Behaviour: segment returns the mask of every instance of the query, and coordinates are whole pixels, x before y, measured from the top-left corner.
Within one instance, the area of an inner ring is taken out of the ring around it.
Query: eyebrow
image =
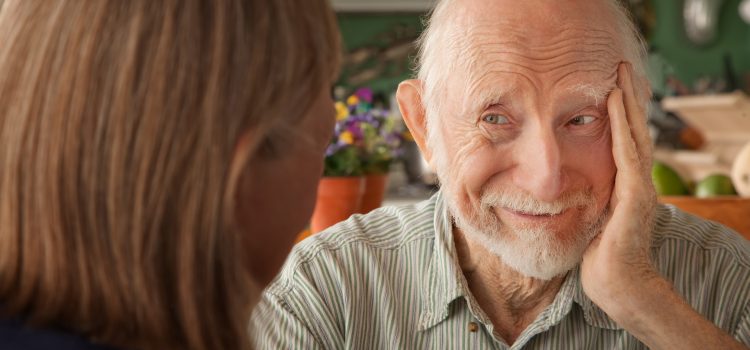
[[[462,104],[464,114],[481,110],[493,105],[501,104],[506,100],[508,96],[514,93],[518,90],[514,84],[501,89],[499,88],[488,87],[480,90],[479,94],[472,94],[471,91],[467,91],[464,97],[463,106]]]
[[[569,92],[580,93],[587,97],[591,98],[597,106],[605,102],[607,97],[613,89],[597,84],[581,83],[573,86],[568,89]]]
[[[472,94],[470,90],[466,92],[462,106],[462,113],[465,114],[483,110],[490,106],[501,104],[507,102],[507,97],[519,91],[517,86],[513,84],[502,88],[488,87],[480,90],[479,94]],[[584,83],[578,83],[567,89],[570,92],[582,95],[592,100],[594,105],[599,106],[605,103],[608,96],[614,89],[600,84]]]

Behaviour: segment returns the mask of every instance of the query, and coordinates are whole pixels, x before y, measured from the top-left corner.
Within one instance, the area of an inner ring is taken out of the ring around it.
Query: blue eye
[[[501,115],[491,114],[492,115],[487,115],[483,117],[483,121],[492,124],[502,125],[510,123],[507,117]]]
[[[586,115],[579,115],[581,116],[577,116],[572,119],[571,119],[569,123],[573,125],[585,125],[593,122],[597,119],[595,117]]]

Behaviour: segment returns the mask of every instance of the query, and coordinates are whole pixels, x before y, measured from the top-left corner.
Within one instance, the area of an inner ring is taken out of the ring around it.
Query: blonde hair
[[[246,325],[257,288],[248,274],[242,247],[248,243],[233,222],[237,181],[253,148],[278,124],[295,124],[338,70],[339,42],[334,16],[325,0],[158,0],[105,1],[101,0],[6,0],[0,15],[0,258],[0,302],[4,315],[20,315],[31,324],[66,328],[103,343],[142,348],[247,349]],[[237,142],[246,130],[259,130],[241,160],[236,161]]]

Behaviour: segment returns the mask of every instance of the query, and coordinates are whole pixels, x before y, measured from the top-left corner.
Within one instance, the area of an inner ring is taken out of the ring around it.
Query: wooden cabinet
[[[702,199],[685,196],[663,196],[658,199],[662,203],[674,205],[682,210],[707,219],[718,222],[733,229],[743,235],[745,238],[750,239],[750,198],[730,197],[722,197]]]

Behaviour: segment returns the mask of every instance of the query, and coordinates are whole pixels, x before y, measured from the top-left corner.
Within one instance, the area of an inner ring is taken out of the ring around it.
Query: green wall
[[[381,38],[386,34],[391,33],[395,28],[402,27],[413,28],[422,33],[422,13],[372,14],[344,13],[337,16],[345,48],[349,50],[369,46],[384,47],[388,44]],[[400,81],[411,78],[412,72],[408,69],[400,74],[388,74],[372,81],[366,85],[376,91],[383,92],[387,94],[395,90]],[[411,54],[404,64],[411,68],[415,67],[413,61],[415,54]],[[341,85],[352,88],[342,81]],[[345,67],[343,75],[348,73]]]
[[[716,42],[700,48],[688,40],[683,29],[682,9],[683,0],[652,0],[656,15],[656,25],[649,41],[674,69],[675,74],[679,79],[688,84],[692,84],[696,78],[706,75],[715,76],[724,74],[723,55],[729,54],[736,73],[738,82],[742,82],[741,75],[750,73],[750,26],[741,20],[738,13],[738,7],[741,0],[725,0],[720,15]]]
[[[737,80],[742,86],[744,82],[743,75],[750,73],[750,26],[741,20],[737,10],[741,0],[725,0],[720,15],[717,39],[711,44],[701,47],[692,44],[687,38],[683,29],[682,10],[683,0],[652,0],[656,16],[656,22],[652,34],[648,39],[650,43],[673,69],[676,77],[690,86],[700,76],[724,76],[723,56],[728,53],[731,57]],[[396,26],[411,26],[422,30],[422,13],[379,14],[339,13],[338,18],[345,47],[349,49],[384,44],[378,38]],[[378,91],[388,92],[393,90],[399,82],[410,77],[408,70],[402,74],[382,77],[366,84]],[[411,60],[408,64],[413,67]]]

